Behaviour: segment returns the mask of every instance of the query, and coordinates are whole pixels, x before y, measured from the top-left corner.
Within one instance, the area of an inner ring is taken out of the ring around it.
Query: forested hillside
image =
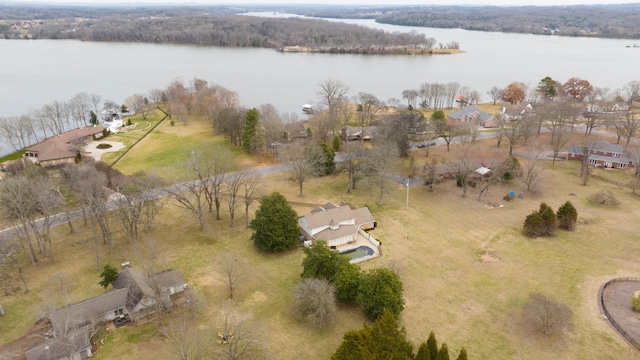
[[[38,8],[17,9],[5,8],[2,13],[4,20],[0,20],[0,37],[11,38],[23,38],[78,39],[88,41],[106,41],[172,43],[203,45],[257,47],[305,46],[312,47],[327,46],[338,47],[361,46],[387,47],[392,46],[427,46],[436,42],[421,34],[409,33],[391,33],[359,26],[312,19],[290,18],[272,18],[245,16],[230,14],[227,8],[178,7],[134,9],[124,8],[106,8],[103,12],[96,8],[80,8],[70,7],[45,10]]]
[[[378,22],[399,25],[445,28],[459,28],[471,30],[560,35],[565,36],[580,36],[640,39],[640,4],[619,4],[621,5],[539,6],[498,7],[492,6],[400,6],[346,8],[324,7],[298,9],[299,13],[310,16],[344,18],[373,18]]]

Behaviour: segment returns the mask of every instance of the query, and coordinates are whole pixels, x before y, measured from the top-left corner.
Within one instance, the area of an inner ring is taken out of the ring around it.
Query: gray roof
[[[310,228],[315,229],[330,225],[330,228],[322,230],[314,235],[315,239],[326,241],[342,237],[357,232],[359,226],[372,223],[375,221],[373,216],[367,207],[357,209],[353,209],[347,204],[337,205],[329,201],[325,206],[314,208],[310,213],[303,216]],[[338,225],[341,223],[350,220],[354,220],[355,225],[348,224]]]
[[[338,224],[342,222],[350,220],[355,218],[352,211],[350,207],[345,205],[334,208],[327,209],[323,207],[321,211],[317,208],[312,212],[303,216],[306,220],[308,225],[312,229],[330,225],[332,222]]]
[[[49,316],[53,329],[56,334],[62,334],[66,333],[70,330],[83,326],[89,321],[103,316],[108,313],[125,307],[127,296],[127,289],[119,289],[76,303],[70,305],[52,312]]]
[[[73,354],[90,348],[89,336],[86,330],[77,331],[69,335],[56,338],[39,344],[25,351],[26,360],[51,360],[68,359]],[[81,359],[87,359],[84,355]]]
[[[162,290],[167,289],[174,286],[182,285],[186,283],[180,271],[176,270],[169,270],[156,274],[156,281]]]
[[[127,267],[122,270],[112,285],[115,289],[128,289],[129,293],[127,298],[126,305],[127,309],[132,310],[145,296],[152,298],[156,296],[152,286],[152,281],[147,275],[140,271],[131,267]],[[186,283],[180,271],[176,270],[169,270],[155,274],[155,281],[159,287],[160,291],[164,292],[172,286],[184,285]]]
[[[130,310],[134,308],[145,296],[154,297],[154,292],[150,285],[149,279],[145,274],[138,270],[128,267],[121,271],[116,279],[111,285],[116,289],[126,289],[129,291],[126,302],[126,307]]]
[[[340,238],[349,235],[353,235],[358,231],[358,227],[354,225],[343,225],[335,229],[328,228],[314,235],[314,238],[317,240],[329,241],[331,240]]]
[[[623,146],[619,144],[612,144],[606,141],[600,141],[598,142],[591,142],[588,146],[591,151],[591,153],[596,152],[603,152],[616,153],[623,154]],[[575,145],[570,145],[568,148],[568,152],[574,154],[584,154],[585,146]]]

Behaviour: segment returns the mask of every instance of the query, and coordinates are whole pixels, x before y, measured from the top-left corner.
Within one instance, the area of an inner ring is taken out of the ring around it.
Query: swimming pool
[[[374,255],[374,253],[375,253],[373,249],[367,246],[360,246],[358,247],[342,251],[340,253],[350,258],[351,259],[350,261]]]

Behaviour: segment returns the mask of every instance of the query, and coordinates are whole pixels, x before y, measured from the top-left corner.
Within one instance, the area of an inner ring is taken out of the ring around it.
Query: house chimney
[[[128,267],[130,267],[130,262],[128,261],[121,263],[121,269],[123,270]]]

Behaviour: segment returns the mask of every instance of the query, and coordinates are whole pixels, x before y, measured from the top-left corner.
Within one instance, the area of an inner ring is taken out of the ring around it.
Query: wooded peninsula
[[[0,11],[0,38],[13,39],[74,39],[89,41],[164,43],[238,47],[288,48],[306,49],[311,52],[373,54],[432,54],[437,40],[415,32],[391,33],[361,26],[316,19],[244,16],[232,13],[227,8],[215,7],[163,7],[139,8],[55,7],[47,8],[22,6],[18,7],[6,7]],[[439,47],[458,50],[458,44],[453,42]]]

